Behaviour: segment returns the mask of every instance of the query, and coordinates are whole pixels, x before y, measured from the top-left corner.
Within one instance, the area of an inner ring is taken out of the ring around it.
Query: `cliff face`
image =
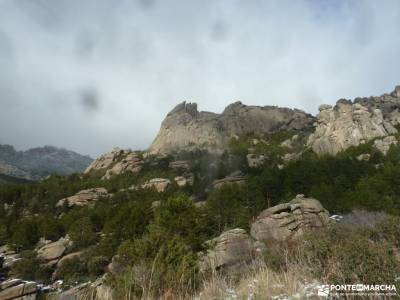
[[[247,106],[239,102],[234,103],[230,105],[220,114],[208,112],[198,112],[196,103],[189,103],[183,102],[177,106],[170,112],[162,123],[160,131],[150,147],[150,153],[165,153],[182,150],[205,149],[215,151],[221,151],[227,148],[232,137],[252,133],[259,135],[271,133],[283,130],[303,130],[310,129],[315,119],[310,115],[300,110],[270,106]]]

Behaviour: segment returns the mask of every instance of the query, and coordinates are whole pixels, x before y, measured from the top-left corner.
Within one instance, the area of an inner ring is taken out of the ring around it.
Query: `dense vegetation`
[[[238,227],[248,229],[253,218],[263,209],[290,200],[299,193],[316,198],[332,213],[348,213],[356,209],[371,211],[383,211],[392,215],[400,215],[400,146],[393,147],[385,157],[368,143],[349,149],[335,157],[329,156],[318,157],[310,151],[304,151],[298,160],[283,162],[280,155],[299,149],[286,149],[278,146],[288,135],[270,136],[267,143],[257,143],[253,152],[267,156],[263,166],[255,169],[248,169],[246,162],[246,155],[254,137],[250,136],[232,142],[232,150],[218,157],[204,152],[190,153],[181,153],[176,156],[149,160],[139,174],[134,175],[129,173],[118,175],[107,181],[101,180],[102,174],[60,176],[53,176],[39,183],[22,185],[12,184],[0,186],[0,245],[9,244],[22,253],[24,259],[14,266],[12,272],[27,279],[50,281],[49,272],[33,254],[32,250],[40,238],[55,240],[68,234],[74,243],[74,250],[85,250],[83,255],[62,265],[56,276],[71,284],[95,278],[101,275],[114,256],[118,263],[126,267],[112,283],[122,293],[128,292],[139,295],[144,293],[143,286],[157,291],[179,290],[183,293],[196,288],[199,283],[197,253],[204,249],[204,242],[227,229]],[[360,245],[369,251],[365,259],[372,260],[372,267],[377,265],[386,266],[394,265],[393,261],[385,257],[379,260],[390,247],[371,246],[368,241],[378,235],[371,231],[367,233],[353,232],[358,240],[344,244],[338,243],[342,233],[329,229],[322,235],[312,239],[305,252],[309,260],[327,261],[328,255],[339,256],[344,246],[356,253]],[[174,178],[176,171],[169,169],[167,164],[173,159],[185,159],[192,162],[192,171],[195,175],[194,186],[180,188],[175,184],[163,194],[151,189],[127,190],[129,186],[155,177]],[[112,194],[111,198],[98,200],[94,207],[56,207],[57,201],[86,188],[104,186]],[[211,184],[214,179],[222,178],[238,169],[249,176],[244,185],[228,185],[213,190]],[[399,244],[398,228],[392,224],[389,230],[392,235],[376,238],[387,246],[389,242]],[[359,154],[370,153],[369,161],[357,159]],[[341,257],[343,266],[353,263],[348,257]],[[317,276],[322,276],[326,265],[315,270]],[[342,278],[333,279],[350,281],[347,268]],[[206,201],[205,205],[196,205],[190,197],[198,201]],[[364,256],[359,256],[357,260],[364,260]],[[336,244],[336,248],[329,247]]]

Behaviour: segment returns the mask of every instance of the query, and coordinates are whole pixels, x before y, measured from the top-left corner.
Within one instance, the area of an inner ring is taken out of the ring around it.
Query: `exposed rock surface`
[[[357,160],[360,161],[369,161],[371,156],[370,154],[366,153],[362,154],[361,154],[356,157]]]
[[[13,299],[18,300],[35,300],[36,298],[38,288],[36,282],[29,282],[18,279],[11,279],[4,282],[0,283],[0,300],[9,300]]]
[[[214,179],[213,184],[214,188],[219,188],[225,185],[230,184],[242,184],[245,182],[246,178],[241,172],[237,171],[224,178],[215,180]]]
[[[117,175],[129,171],[135,173],[139,172],[142,168],[143,162],[139,157],[137,153],[130,150],[124,150],[118,148],[111,150],[111,152],[104,154],[92,162],[85,171],[84,173],[87,174],[94,171],[101,170],[106,170],[106,172],[102,179],[109,179],[113,175]]]
[[[170,185],[171,185],[171,181],[169,179],[163,178],[154,178],[150,180],[141,185],[141,188],[155,188],[157,192],[165,192]]]
[[[190,163],[188,161],[182,160],[178,160],[180,161],[174,161],[169,163],[169,168],[173,169],[188,170],[190,169]]]
[[[9,247],[5,245],[0,247],[0,268],[8,269],[9,268],[16,262],[21,259],[19,254],[9,248]]]
[[[174,179],[174,180],[179,187],[192,186],[194,182],[194,175],[192,174],[185,174],[181,176],[176,176]]]
[[[93,160],[88,156],[84,156],[75,152],[50,146],[30,149],[26,151],[16,151],[14,147],[10,145],[0,145],[0,174],[12,177],[13,178],[33,181],[40,180],[52,174],[65,175],[82,172],[91,162]]]
[[[37,253],[38,253],[38,257],[48,262],[54,262],[55,265],[62,256],[63,256],[67,249],[71,246],[71,242],[69,239],[65,238],[60,238],[58,241],[47,244],[39,249]]]
[[[253,243],[249,235],[242,229],[238,228],[230,230],[224,232],[219,236],[207,242],[209,250],[201,256],[200,268],[202,271],[213,270],[229,267],[251,260],[253,257],[254,252]]]
[[[357,146],[361,143],[371,140],[375,138],[384,137],[397,133],[397,129],[394,126],[400,123],[400,100],[399,93],[400,87],[398,86],[390,95],[386,94],[380,97],[360,98],[356,98],[353,102],[342,99],[338,101],[334,107],[327,105],[320,105],[320,112],[317,116],[317,120],[315,132],[309,136],[308,145],[318,154],[335,154],[352,146]]]
[[[36,181],[41,179],[41,177],[40,176],[36,176],[13,165],[5,164],[7,163],[0,162],[0,174],[1,174],[12,177],[13,178],[25,180],[30,181]]]
[[[263,166],[266,157],[264,156],[266,155],[258,155],[251,153],[249,154],[247,154],[246,159],[247,159],[247,163],[250,168],[257,168]]]
[[[314,117],[300,110],[267,106],[262,107],[256,106],[247,106],[239,102],[234,103],[230,105],[220,114],[208,112],[198,112],[196,103],[189,103],[183,102],[175,107],[167,116],[162,123],[160,131],[150,147],[150,153],[167,153],[180,150],[205,149],[215,151],[220,151],[228,148],[229,142],[232,137],[252,133],[259,135],[276,132],[282,130],[304,130],[312,127]]]
[[[281,204],[267,209],[262,212],[251,226],[251,236],[256,240],[267,244],[271,242],[281,242],[295,239],[302,235],[305,231],[326,226],[329,221],[329,214],[322,206],[318,200],[311,198],[304,198],[300,195],[288,203]]]
[[[395,136],[388,136],[381,139],[378,139],[374,141],[374,147],[381,151],[383,155],[386,155],[392,145],[397,145],[398,142]]]
[[[94,205],[96,201],[102,198],[108,197],[110,195],[105,188],[101,187],[99,188],[94,188],[83,190],[72,196],[59,200],[56,207],[60,207],[66,204],[70,207],[75,206],[81,206]]]

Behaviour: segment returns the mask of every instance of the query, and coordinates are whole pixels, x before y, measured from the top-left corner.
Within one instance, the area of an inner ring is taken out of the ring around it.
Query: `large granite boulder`
[[[228,149],[231,138],[248,134],[253,133],[260,136],[282,130],[302,130],[311,128],[314,121],[314,117],[300,110],[270,106],[246,106],[240,102],[236,102],[226,107],[224,111],[220,114],[209,112],[198,112],[196,103],[189,103],[183,102],[175,107],[166,117],[162,123],[160,131],[150,147],[150,153],[170,153],[176,151],[202,149],[218,152]]]
[[[66,204],[68,207],[77,206],[93,206],[97,200],[101,198],[105,198],[110,196],[105,188],[101,187],[99,188],[93,188],[80,191],[76,194],[72,196],[59,200],[55,206],[60,207]]]
[[[296,239],[308,230],[312,230],[316,228],[320,228],[326,226],[329,221],[329,215],[328,211],[324,209],[318,200],[311,198],[304,198],[301,194],[288,203],[280,204],[262,211],[255,221],[251,226],[251,236],[256,240],[265,243],[283,242]]]
[[[192,186],[194,183],[194,175],[190,173],[188,174],[184,174],[181,176],[176,176],[174,179],[174,180],[179,187]]]
[[[64,255],[67,249],[72,246],[72,242],[68,239],[66,238],[60,238],[58,241],[47,244],[40,248],[37,252],[39,258],[47,262],[51,262],[51,265],[56,264],[60,258]]]
[[[254,249],[252,240],[245,230],[237,228],[223,232],[220,236],[206,242],[209,248],[206,252],[200,255],[200,269],[203,271],[211,271],[218,270],[222,268],[228,268],[236,266],[234,265],[239,265],[252,259],[254,255]]]
[[[117,148],[112,150],[112,151],[101,156],[92,162],[87,168],[84,173],[86,174],[90,173],[94,171],[102,170],[106,170],[105,174],[101,179],[109,179],[113,175],[117,175],[129,171],[135,173],[139,172],[142,168],[143,162],[139,157],[137,153],[130,150],[124,150]]]
[[[18,279],[11,279],[0,283],[0,300],[33,300],[37,299],[37,294],[38,288],[37,283],[33,282],[29,282]]]

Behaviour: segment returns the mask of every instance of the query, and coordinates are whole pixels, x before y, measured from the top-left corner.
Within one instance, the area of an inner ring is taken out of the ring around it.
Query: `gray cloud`
[[[370,96],[389,91],[400,82],[399,71],[400,39],[397,32],[400,27],[400,3],[396,0],[378,1],[257,1],[207,0],[203,1],[107,0],[69,1],[33,0],[0,0],[0,143],[12,143],[19,148],[51,144],[64,147],[95,156],[116,146],[145,149],[155,135],[165,114],[182,100],[197,101],[200,109],[219,112],[235,99],[250,104],[296,107],[315,113],[320,103],[332,103],[342,97]]]

